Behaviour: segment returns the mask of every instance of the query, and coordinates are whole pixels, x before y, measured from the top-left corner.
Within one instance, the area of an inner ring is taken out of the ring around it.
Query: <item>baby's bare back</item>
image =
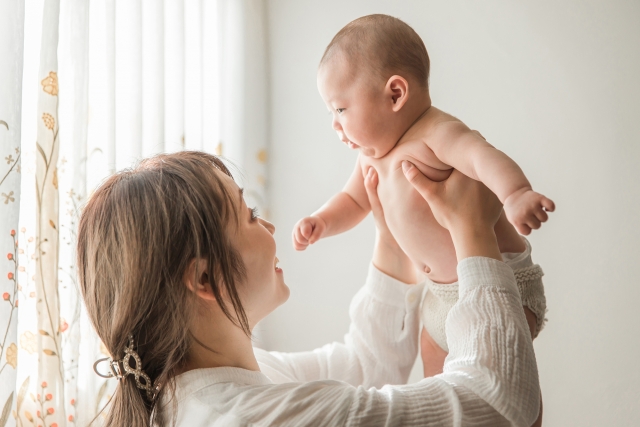
[[[432,107],[424,117],[414,125],[388,154],[378,159],[363,156],[359,159],[364,175],[371,165],[377,170],[379,178],[378,193],[388,226],[398,243],[418,269],[425,272],[430,280],[437,283],[452,283],[457,281],[456,265],[457,261],[453,244],[448,231],[437,223],[428,204],[405,178],[401,168],[402,161],[407,160],[411,162],[427,177],[435,181],[443,181],[450,175],[453,169],[438,159],[428,145],[433,127],[443,120],[458,120],[453,117]],[[524,243],[503,213],[496,227],[496,233],[501,252],[522,252],[525,248]]]

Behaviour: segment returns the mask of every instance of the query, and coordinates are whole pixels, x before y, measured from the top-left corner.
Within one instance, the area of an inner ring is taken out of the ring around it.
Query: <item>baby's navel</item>
[[[423,270],[425,274],[429,274],[431,272],[431,268],[425,264]]]

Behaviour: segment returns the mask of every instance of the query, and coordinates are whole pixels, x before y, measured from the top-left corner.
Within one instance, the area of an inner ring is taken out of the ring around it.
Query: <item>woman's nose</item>
[[[261,218],[259,220],[266,229],[273,235],[275,232],[275,226],[271,223]]]

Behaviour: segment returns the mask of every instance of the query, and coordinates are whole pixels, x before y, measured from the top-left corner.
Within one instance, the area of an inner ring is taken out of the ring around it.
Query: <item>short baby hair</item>
[[[408,24],[397,18],[382,14],[373,14],[353,20],[338,32],[327,47],[320,62],[320,68],[337,54],[344,54],[349,63],[355,66],[365,65],[381,78],[387,79],[395,74],[401,75],[415,79],[423,88],[427,89],[430,67],[430,60],[425,46],[421,38]]]

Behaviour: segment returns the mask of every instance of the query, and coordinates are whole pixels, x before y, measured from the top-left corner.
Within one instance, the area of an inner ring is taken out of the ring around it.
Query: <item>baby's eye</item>
[[[338,108],[335,110],[339,113],[337,114],[341,114],[344,110],[345,112],[345,108]]]
[[[258,218],[259,216],[257,207],[255,207],[251,209],[251,219],[252,221]]]

